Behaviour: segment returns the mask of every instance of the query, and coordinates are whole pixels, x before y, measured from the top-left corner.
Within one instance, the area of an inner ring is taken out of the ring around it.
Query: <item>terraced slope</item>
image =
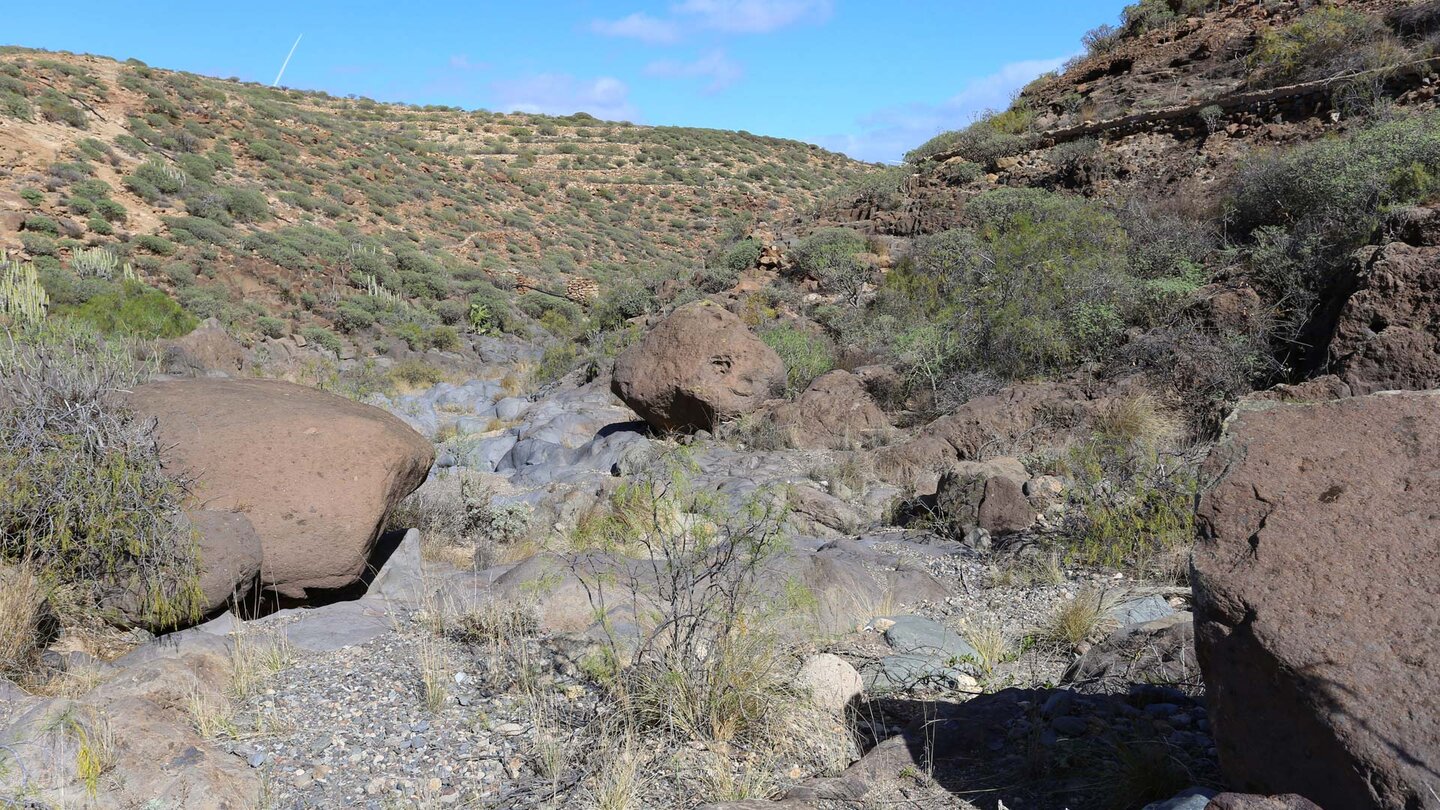
[[[129,260],[140,278],[169,292],[196,316],[217,316],[232,326],[275,332],[314,323],[353,333],[415,320],[424,328],[462,321],[478,297],[497,319],[517,276],[538,287],[590,294],[578,277],[596,280],[600,295],[687,277],[711,255],[761,222],[778,222],[810,209],[822,193],[869,170],[865,165],[805,144],[735,132],[603,122],[584,114],[560,117],[396,105],[226,81],[100,58],[8,48],[0,56],[0,247],[40,264],[59,306],[83,306],[84,294],[55,289],[75,280],[58,276],[84,247],[101,247],[121,265]]]

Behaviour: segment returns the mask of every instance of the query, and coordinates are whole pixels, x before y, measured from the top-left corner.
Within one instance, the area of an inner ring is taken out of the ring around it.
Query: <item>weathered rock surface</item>
[[[168,374],[183,376],[222,376],[242,374],[252,366],[252,354],[228,333],[218,320],[210,318],[186,336],[166,342],[163,346],[163,369]]]
[[[861,676],[850,663],[832,653],[821,653],[807,658],[801,666],[794,679],[795,686],[809,695],[811,702],[816,706],[837,716],[843,716],[847,706],[861,694],[864,686]]]
[[[998,537],[1027,529],[1036,522],[1037,511],[1024,492],[1030,477],[1023,463],[1016,459],[1003,457],[980,462],[956,462],[941,477],[937,486],[936,507],[945,519],[965,531],[978,527]]]
[[[882,439],[891,427],[884,414],[872,398],[859,378],[847,371],[837,369],[820,376],[794,401],[780,404],[770,412],[770,416],[796,447],[848,450],[871,446]]]
[[[1199,506],[1200,531],[1193,564],[1198,659],[1205,677],[1222,766],[1232,786],[1260,793],[1297,793],[1332,808],[1411,808],[1435,801],[1430,789],[1440,766],[1440,674],[1432,664],[1440,658],[1440,604],[1434,572],[1440,567],[1440,428],[1440,393],[1395,393],[1302,405],[1254,404],[1242,407],[1209,461],[1206,474],[1221,477]]]
[[[1045,382],[1016,384],[995,394],[971,399],[951,413],[930,423],[908,441],[880,449],[875,454],[875,470],[883,479],[912,489],[917,495],[930,495],[936,491],[941,471],[950,468],[956,461],[975,460],[986,451],[1000,448],[1015,455],[1042,444],[1108,406],[1110,392],[1092,392],[1077,384]]]
[[[1193,616],[1189,613],[1175,613],[1169,616],[1119,628],[1086,652],[1070,666],[1063,676],[1063,682],[1074,685],[1077,690],[1089,693],[1125,693],[1138,684],[1164,683],[1195,690],[1199,687],[1200,676],[1194,648]]]
[[[194,476],[194,496],[210,510],[244,513],[259,535],[263,549],[262,583],[288,596],[303,596],[308,589],[336,588],[351,584],[361,574],[387,511],[422,482],[434,459],[433,447],[396,418],[376,408],[313,389],[278,381],[198,379],[150,383],[135,390],[130,402],[138,413],[157,420],[159,440],[167,449],[167,466]]]
[[[785,371],[779,356],[750,331],[739,318],[713,302],[702,300],[678,308],[615,361],[612,389],[616,395],[655,428],[667,431],[711,430],[720,422],[758,409]]]
[[[1356,258],[1360,265],[1357,288],[1341,310],[1330,346],[1332,367],[1356,395],[1385,390],[1422,390],[1440,387],[1440,286],[1440,248],[1394,242],[1378,248],[1366,248]]]

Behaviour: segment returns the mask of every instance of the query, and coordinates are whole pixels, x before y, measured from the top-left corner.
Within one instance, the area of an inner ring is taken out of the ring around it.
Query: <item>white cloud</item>
[[[659,19],[638,11],[618,20],[593,20],[590,28],[597,33],[608,36],[631,38],[654,44],[672,43],[679,40],[680,34],[678,25],[672,21]]]
[[[821,22],[829,17],[833,9],[833,0],[684,0],[674,7],[675,13],[692,17],[701,28],[740,33],[767,33],[800,22]]]
[[[464,71],[465,70],[483,70],[489,67],[489,63],[481,63],[473,62],[467,54],[457,54],[451,56],[448,61],[448,65],[451,69]]]
[[[685,62],[673,60],[661,60],[650,63],[644,70],[647,75],[670,78],[700,78],[709,80],[702,91],[708,94],[717,93],[731,86],[743,76],[743,67],[728,57],[723,50],[714,50],[701,56],[692,62]]]
[[[710,30],[731,33],[759,34],[768,33],[801,22],[818,23],[828,19],[833,10],[833,0],[683,0],[671,6],[671,17],[661,19],[639,11],[615,20],[596,19],[591,22],[591,30],[602,35],[629,38],[653,44],[667,44],[677,42],[686,34],[698,30]]]
[[[582,80],[566,74],[545,73],[516,79],[492,82],[491,88],[497,100],[498,110],[564,115],[576,112],[585,112],[605,120],[635,120],[639,114],[629,99],[629,86],[614,77],[601,77]]]
[[[1016,91],[1041,74],[1056,69],[1067,60],[1069,56],[1050,59],[1018,61],[1004,65],[995,73],[972,80],[953,96],[937,104],[912,103],[882,108],[857,119],[860,132],[817,139],[819,144],[862,160],[894,162],[900,160],[905,152],[918,146],[941,132],[962,128],[988,110],[1005,108]]]

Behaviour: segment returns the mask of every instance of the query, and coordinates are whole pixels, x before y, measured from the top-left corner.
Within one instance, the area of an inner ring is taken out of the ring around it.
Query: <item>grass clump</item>
[[[5,336],[0,343],[0,388],[10,403],[0,413],[0,476],[7,484],[0,496],[0,560],[29,562],[45,581],[73,589],[90,608],[116,609],[150,625],[168,626],[198,617],[202,598],[198,586],[198,561],[193,535],[177,530],[173,521],[186,495],[183,483],[163,475],[152,427],[132,416],[120,396],[149,375],[120,345],[107,344],[90,330],[62,322],[49,322]]]
[[[814,379],[835,368],[835,351],[830,339],[825,334],[801,329],[791,324],[782,323],[760,332],[760,339],[778,354],[783,362],[786,370],[785,385],[787,395],[793,396],[805,390]]]
[[[1073,447],[1061,465],[1076,484],[1069,489],[1071,504],[1063,537],[1071,562],[1162,573],[1178,572],[1174,553],[1188,546],[1194,531],[1194,498],[1199,487],[1194,454],[1176,446],[1180,423],[1149,398],[1141,396],[1113,404],[1093,421],[1093,436]]]

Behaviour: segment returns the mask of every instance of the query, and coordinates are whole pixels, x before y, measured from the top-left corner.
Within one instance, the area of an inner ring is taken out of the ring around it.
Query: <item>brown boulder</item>
[[[1323,810],[1320,806],[1309,800],[1296,794],[1290,794],[1267,796],[1226,792],[1215,796],[1206,806],[1205,810]]]
[[[883,448],[875,453],[875,469],[882,479],[922,496],[936,493],[941,472],[951,467],[958,460],[972,460],[997,447],[1015,455],[1043,446],[1077,426],[1086,424],[1090,418],[1108,406],[1112,396],[1122,393],[1122,388],[1094,392],[1079,384],[1046,382],[1015,384],[994,394],[972,398],[949,414],[928,424],[909,441]]]
[[[179,376],[210,376],[243,374],[251,368],[252,360],[250,352],[230,335],[218,321],[212,318],[207,320],[189,334],[163,343],[163,370],[168,374]]]
[[[1234,788],[1268,794],[1297,793],[1332,808],[1412,808],[1434,801],[1429,789],[1440,766],[1440,636],[1434,629],[1440,618],[1435,572],[1440,569],[1440,458],[1440,393],[1394,393],[1299,405],[1243,403],[1208,462],[1204,477],[1218,481],[1198,505],[1199,535],[1193,559],[1197,654],[1206,683],[1221,766]]]
[[[307,589],[329,589],[351,584],[362,572],[387,511],[422,483],[435,457],[432,445],[395,417],[379,409],[318,390],[279,381],[200,379],[149,383],[135,390],[130,402],[139,414],[157,419],[159,440],[167,449],[166,465],[194,476],[194,496],[209,510],[244,513],[260,536],[263,549],[262,583],[288,596],[302,597]]]
[[[1030,477],[1023,463],[1013,458],[998,458],[982,462],[957,462],[939,478],[936,495],[936,506],[941,516],[962,534],[974,527],[983,528],[992,535],[1000,536],[1024,530],[1036,523],[1037,511],[1023,492]]]
[[[847,371],[837,369],[820,376],[794,401],[780,404],[771,410],[770,416],[790,440],[793,446],[803,448],[858,449],[876,443],[891,427],[884,414],[869,395],[860,379]]]
[[[1384,390],[1424,390],[1440,387],[1440,303],[1440,248],[1391,243],[1380,248],[1367,248],[1356,257],[1360,264],[1356,290],[1342,307],[1330,346],[1331,367],[1357,395]]]
[[[615,362],[611,391],[659,431],[711,430],[721,421],[755,411],[784,376],[784,365],[778,355],[751,332],[739,318],[713,302],[702,300],[679,307],[636,344],[625,351]]]

